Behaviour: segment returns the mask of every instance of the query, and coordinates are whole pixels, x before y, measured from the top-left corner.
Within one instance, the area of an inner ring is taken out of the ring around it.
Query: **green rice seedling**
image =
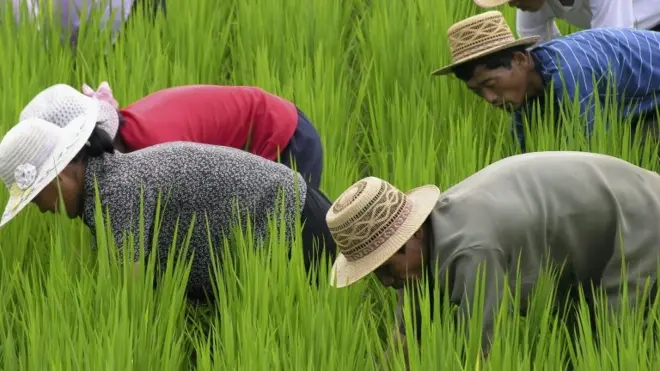
[[[140,10],[113,43],[109,28],[100,28],[101,13],[83,22],[76,50],[61,42],[61,27],[54,14],[43,12],[30,24],[23,7],[18,25],[10,9],[1,8],[0,125],[5,133],[16,121],[23,106],[47,85],[62,82],[79,88],[83,82],[95,86],[107,79],[122,106],[160,88],[185,84],[223,84],[256,85],[295,102],[317,127],[325,147],[323,190],[332,200],[360,176],[377,175],[405,189],[432,182],[445,190],[491,162],[520,151],[509,132],[510,116],[488,106],[453,77],[432,77],[429,72],[451,60],[445,34],[451,23],[481,11],[470,2],[420,0],[416,2],[344,0],[287,1],[239,0],[225,2],[169,0],[168,13],[149,22]],[[371,277],[340,291],[328,286],[329,262],[318,269],[319,286],[309,285],[301,264],[300,225],[294,229],[290,243],[282,226],[273,219],[270,238],[259,242],[250,231],[250,220],[243,221],[248,230],[208,244],[224,256],[215,267],[218,303],[213,307],[194,306],[183,298],[189,264],[184,255],[190,225],[181,225],[163,270],[155,260],[139,262],[137,278],[127,251],[110,239],[111,223],[101,209],[97,213],[99,227],[95,241],[80,222],[53,215],[42,215],[31,206],[0,232],[0,368],[10,370],[46,369],[161,370],[333,370],[404,370],[403,356],[392,341],[395,297]],[[554,289],[554,272],[539,272],[540,280],[528,302],[519,297],[520,283],[504,288],[506,309],[498,311],[491,356],[479,357],[477,336],[482,318],[479,314],[462,321],[454,321],[456,311],[439,282],[425,282],[407,291],[404,315],[408,332],[420,334],[420,344],[408,339],[411,370],[528,370],[658,368],[658,312],[656,303],[645,325],[641,311],[627,305],[614,315],[602,303],[593,314],[579,304],[576,324],[569,327]],[[617,156],[657,172],[657,146],[631,134],[629,118],[619,118],[611,99],[599,106],[593,138],[585,138],[575,102],[567,99],[563,111],[535,115],[527,130],[529,150],[589,150]],[[145,248],[152,246],[143,232],[124,238],[127,247],[137,238]],[[515,10],[502,8],[509,24],[515,25]],[[413,321],[412,306],[420,308],[421,322]],[[551,125],[555,116],[567,119],[562,127]],[[564,35],[577,29],[557,22]],[[7,193],[0,191],[0,202],[7,202]],[[515,313],[525,306],[525,317]],[[206,223],[201,214],[194,223]],[[160,277],[154,289],[153,276]]]

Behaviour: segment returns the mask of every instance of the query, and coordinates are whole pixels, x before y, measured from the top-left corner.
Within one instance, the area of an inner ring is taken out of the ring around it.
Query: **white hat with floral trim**
[[[95,99],[90,99],[85,103],[80,115],[63,127],[55,125],[51,122],[38,118],[29,118],[21,121],[8,131],[0,143],[0,177],[9,190],[10,196],[0,222],[0,227],[4,226],[29,204],[43,189],[57,177],[60,173],[75,157],[86,144],[96,125],[99,113],[99,102]]]

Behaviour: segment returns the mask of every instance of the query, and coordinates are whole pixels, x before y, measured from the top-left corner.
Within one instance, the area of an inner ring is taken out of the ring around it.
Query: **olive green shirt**
[[[484,351],[488,348],[495,317],[493,310],[499,309],[504,281],[514,289],[517,271],[521,278],[520,285],[521,303],[524,304],[538,278],[542,266],[549,261],[558,268],[565,262],[561,278],[577,283],[594,280],[606,289],[615,309],[619,305],[618,296],[622,258],[626,258],[630,298],[635,300],[634,289],[642,289],[648,276],[654,284],[660,250],[660,175],[616,158],[592,153],[567,151],[529,153],[506,158],[488,166],[442,193],[430,217],[430,271],[442,289],[447,278],[449,299],[459,307],[459,314],[465,314],[475,288],[478,263],[486,263],[483,336]],[[400,333],[405,334],[401,312],[404,295],[400,290],[397,317]]]

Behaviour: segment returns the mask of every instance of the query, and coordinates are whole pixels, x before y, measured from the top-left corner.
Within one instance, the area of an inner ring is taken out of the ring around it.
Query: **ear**
[[[517,67],[522,68],[527,68],[532,65],[532,60],[530,55],[526,52],[515,52],[512,57],[512,64]]]
[[[412,237],[419,240],[423,240],[424,238],[425,233],[424,228],[425,224],[424,224],[416,231],[415,232]]]
[[[72,164],[69,164],[59,173],[54,181],[61,183],[62,183],[67,180],[71,177],[71,172],[73,171],[72,166]]]
[[[57,176],[46,188],[53,187],[57,190],[65,181],[66,180],[66,176],[64,173],[64,171],[61,172],[61,173],[57,175]]]

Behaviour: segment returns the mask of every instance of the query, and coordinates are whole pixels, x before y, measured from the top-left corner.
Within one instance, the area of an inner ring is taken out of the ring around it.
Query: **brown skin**
[[[480,64],[475,69],[472,78],[466,82],[467,87],[479,96],[484,99],[497,108],[512,111],[519,109],[527,100],[537,97],[543,94],[544,88],[542,79],[540,75],[535,69],[534,62],[530,54],[525,52],[518,52],[514,54],[510,68],[503,67],[494,69],[488,69]]]
[[[61,192],[64,203],[66,215],[72,219],[80,217],[82,212],[81,196],[84,191],[84,187],[85,165],[81,162],[72,162],[64,168],[57,178],[47,185],[35,198],[32,202],[37,205],[42,213],[48,212],[57,213],[59,204],[59,190]]]
[[[409,240],[394,255],[373,272],[384,286],[399,289],[403,288],[405,283],[415,281],[421,279],[423,272],[422,262],[428,256],[428,253],[425,225],[417,230]]]

